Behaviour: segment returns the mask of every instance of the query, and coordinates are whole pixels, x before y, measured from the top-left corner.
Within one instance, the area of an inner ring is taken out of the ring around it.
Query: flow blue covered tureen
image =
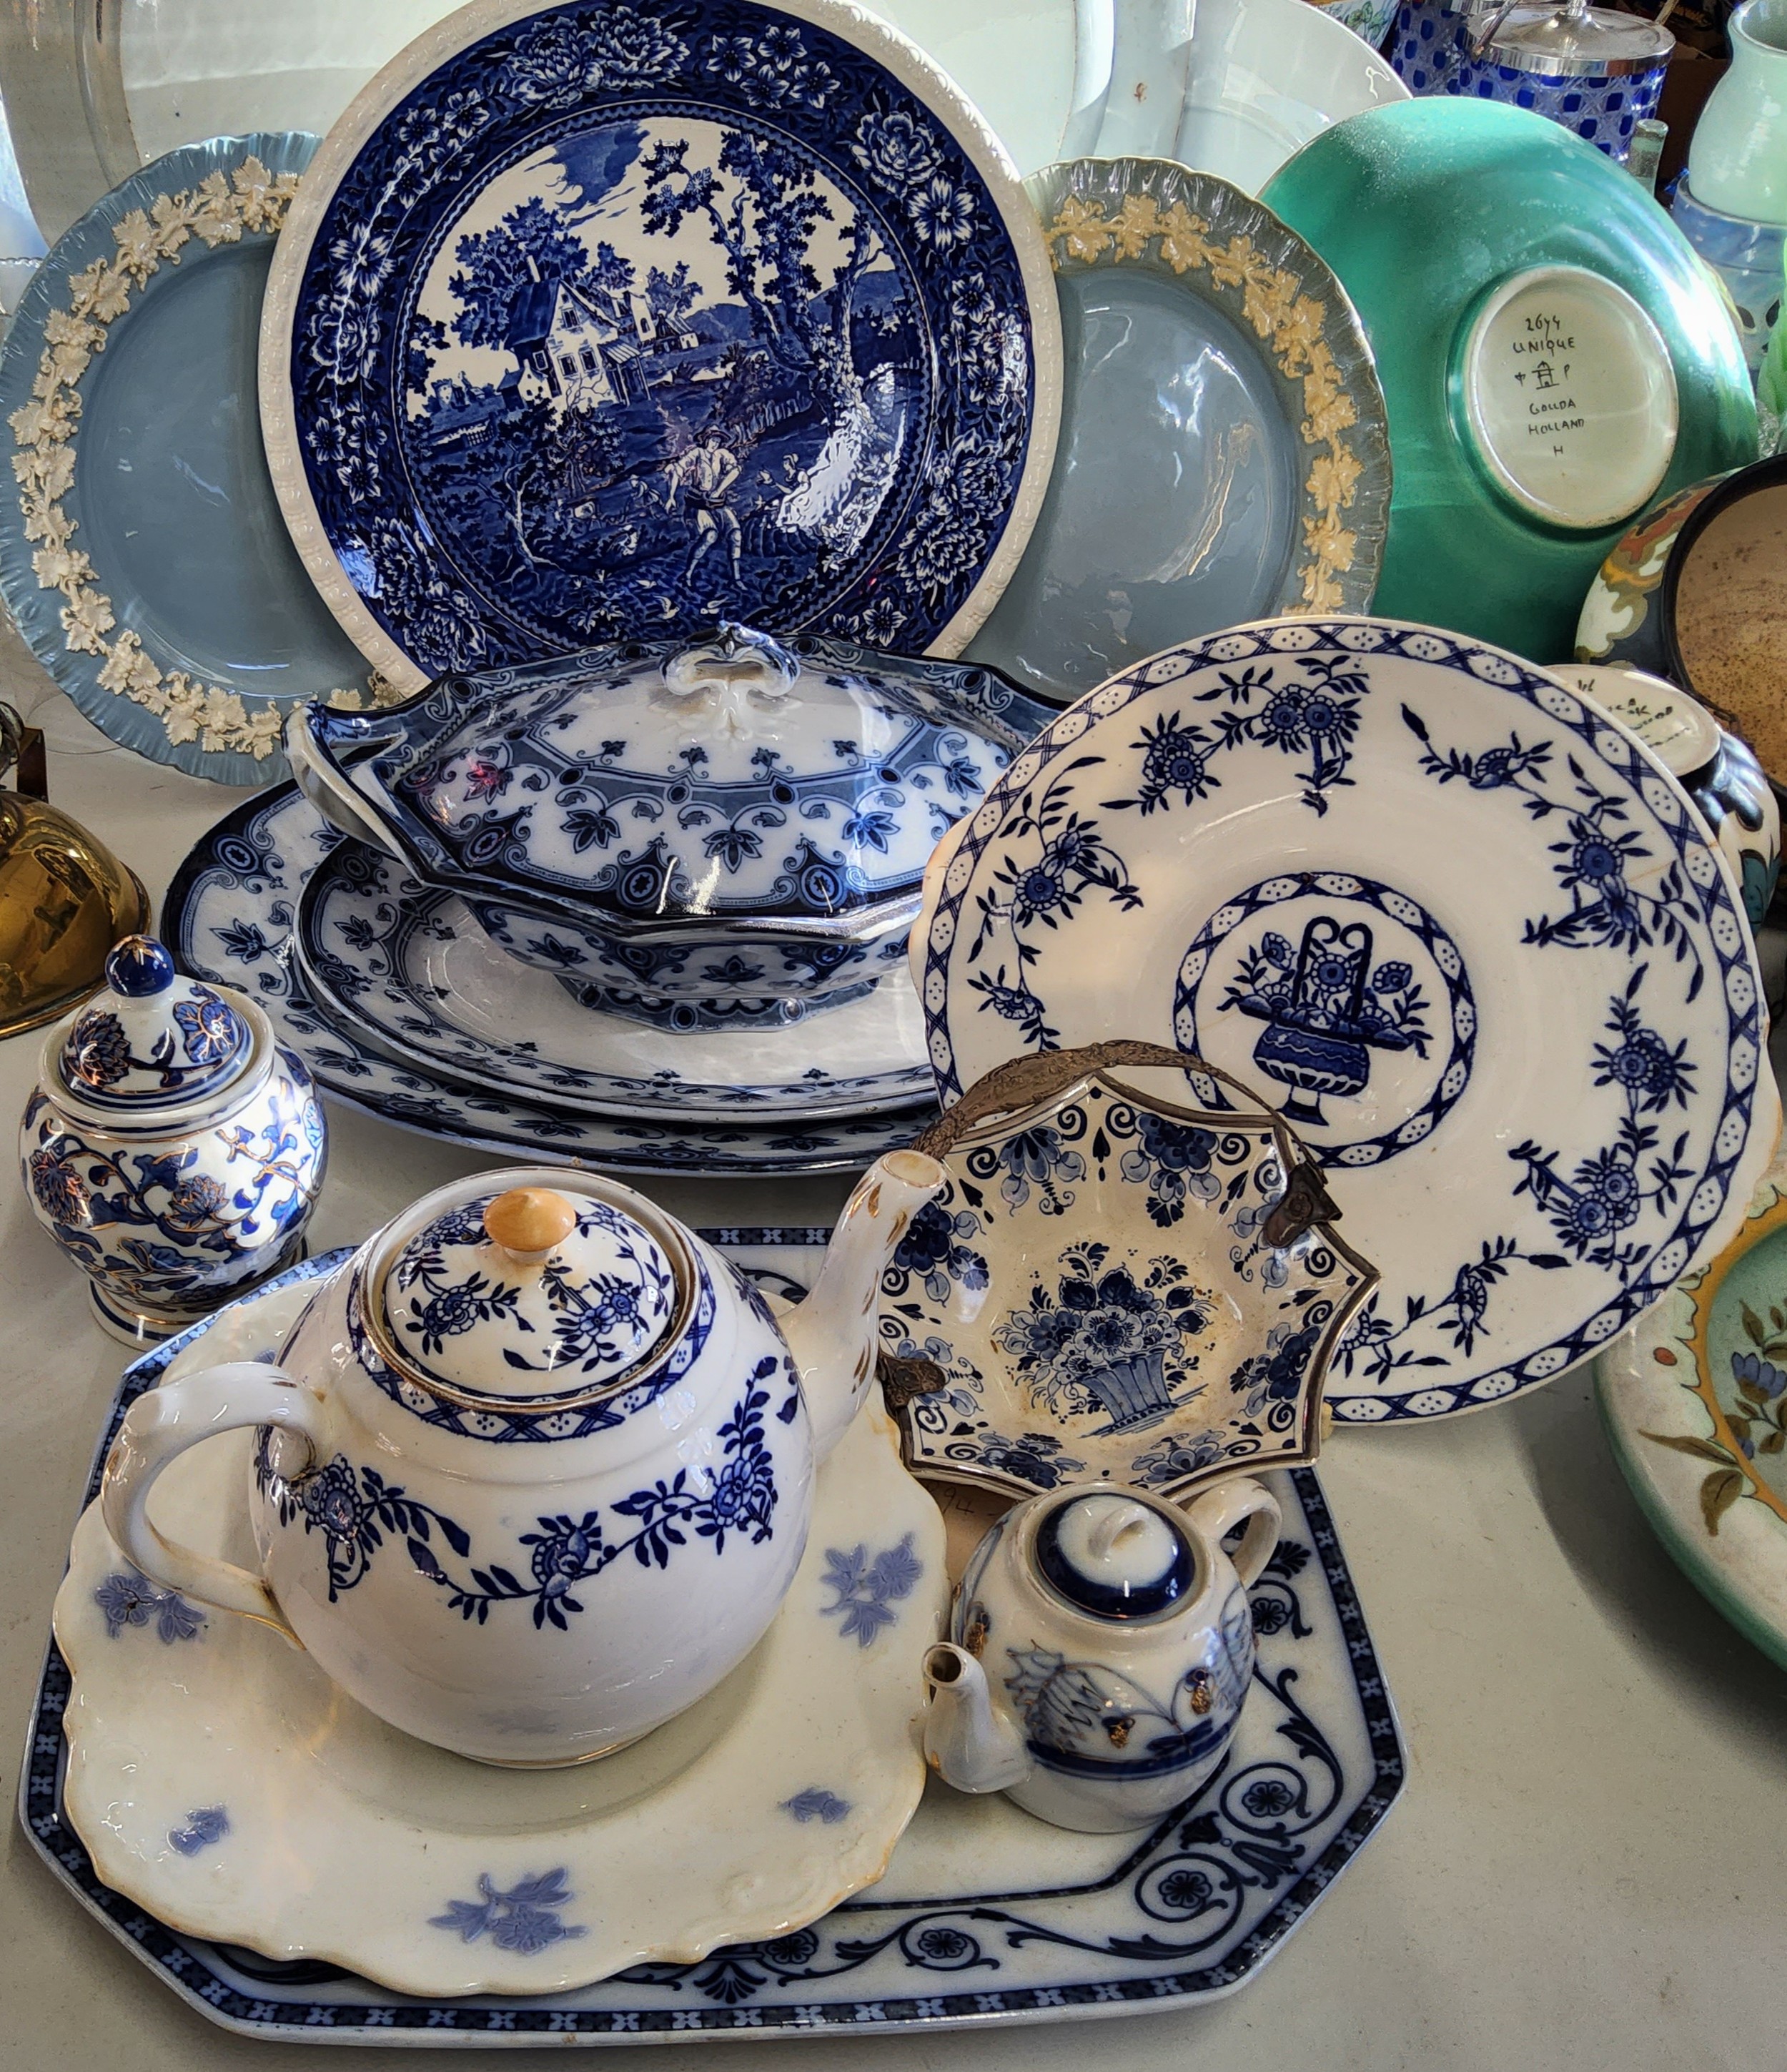
[[[400,709],[360,716],[315,704],[293,715],[288,753],[307,797],[340,828],[399,857],[422,882],[461,895],[491,938],[521,961],[548,971],[585,1004],[672,1027],[762,1026],[857,997],[900,964],[926,861],[939,837],[973,806],[1045,713],[984,668],[891,658],[816,636],[782,644],[741,627],[690,643],[618,643],[574,659],[444,680]]]

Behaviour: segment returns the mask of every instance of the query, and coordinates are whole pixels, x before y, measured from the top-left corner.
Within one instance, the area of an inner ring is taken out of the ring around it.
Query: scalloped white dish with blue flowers
[[[260,389],[269,459],[291,535],[326,602],[366,656],[406,691],[441,673],[565,655],[607,637],[685,631],[718,615],[943,655],[957,652],[990,607],[1025,545],[1051,465],[1059,403],[1059,326],[1041,235],[1004,150],[959,89],[898,31],[842,0],[704,0],[687,7],[641,0],[475,0],[419,37],[367,86],[329,134],[289,224],[265,309]]]
[[[1082,698],[1011,764],[932,877],[911,948],[933,1066],[945,1104],[1004,1059],[1123,1035],[1176,1045],[1260,1089],[1326,1168],[1345,1205],[1347,1235],[1384,1272],[1337,1347],[1327,1396],[1338,1418],[1359,1422],[1447,1415],[1503,1399],[1588,1358],[1727,1240],[1776,1144],[1781,1105],[1766,1064],[1760,987],[1738,890],[1697,811],[1648,749],[1543,672],[1500,651],[1415,625],[1364,619],[1267,623],[1166,652]]]
[[[529,1982],[513,1994],[396,1995],[348,1969],[318,1959],[274,1960],[203,1937],[108,1884],[68,1817],[69,1669],[52,1642],[39,1689],[18,1802],[27,1834],[57,1883],[195,2013],[236,2033],[259,2039],[451,2047],[600,2045],[902,2029],[912,2032],[1185,2008],[1236,1990],[1277,1951],[1374,1836],[1403,1787],[1407,1765],[1393,1708],[1329,1511],[1313,1471],[1272,1476],[1285,1521],[1279,1549],[1250,1594],[1258,1655],[1227,1769],[1148,1837],[1066,1835],[996,1798],[965,1799],[933,1780],[881,1881],[807,1927],[729,1942],[692,1965],[651,1961],[581,1989],[552,1990],[546,1970],[587,1939],[589,1895],[550,1832],[497,1823],[483,1836],[455,1836],[470,1881],[429,1897],[415,1934],[503,1949]],[[214,1638],[209,1616],[119,1570],[95,1577],[95,1646],[134,1674],[154,1679],[185,1674]],[[281,1337],[305,1289],[344,1254],[298,1268],[279,1288],[236,1305],[199,1334],[129,1368],[99,1450],[102,1457],[128,1404],[183,1358],[188,1363],[265,1355]],[[914,1607],[929,1578],[902,1593],[906,1564],[884,1560],[888,1537],[854,1527],[827,1568],[833,1643],[854,1659]],[[828,1231],[729,1230],[701,1233],[773,1292],[797,1300],[816,1271]],[[169,1814],[166,1852],[197,1883],[239,1832],[237,1807],[207,1785]],[[848,1825],[832,1803],[847,1792],[816,1778],[795,1794],[816,1851]],[[417,1792],[417,1811],[438,1819],[442,1806]]]
[[[805,1556],[764,1640],[706,1697],[628,1749],[571,1769],[496,1770],[401,1734],[350,1700],[310,1655],[261,1622],[215,1614],[145,1581],[120,1555],[93,1505],[79,1523],[55,1614],[57,1644],[71,1673],[65,1806],[105,1881],[175,1926],[284,1959],[329,1960],[413,1995],[572,1990],[639,1963],[695,1962],[721,1942],[796,1930],[880,1876],[923,1790],[921,1658],[947,1603],[943,1524],[935,1502],[902,1469],[890,1420],[872,1404],[845,1434],[818,1476]],[[162,1483],[162,1527],[212,1552],[253,1560],[246,1490],[253,1433],[223,1437],[171,1466]],[[326,1530],[401,1536],[414,1526],[396,1471],[367,1501],[335,1495]],[[313,1290],[301,1281],[257,1310],[258,1324],[292,1323]],[[203,1340],[178,1366],[208,1363]]]

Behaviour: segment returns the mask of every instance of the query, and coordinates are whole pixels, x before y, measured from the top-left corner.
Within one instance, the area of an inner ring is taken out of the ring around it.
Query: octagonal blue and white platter
[[[252,798],[209,829],[179,866],[162,904],[162,935],[189,974],[237,986],[255,996],[328,1096],[382,1120],[463,1145],[624,1172],[675,1171],[690,1176],[767,1176],[857,1170],[910,1141],[936,1114],[933,1100],[891,1112],[755,1119],[743,1100],[736,1121],[681,1118],[673,1104],[677,1079],[631,1079],[627,1092],[668,1104],[651,1115],[569,1109],[520,1092],[503,1093],[387,1054],[363,1031],[334,1026],[311,1001],[294,958],[292,938],[302,895],[315,869],[344,839],[290,783]]]
[[[273,475],[294,543],[324,598],[364,654],[405,691],[442,673],[568,653],[613,635],[680,632],[721,617],[943,654],[959,652],[1016,566],[1048,479],[1060,405],[1059,323],[1042,236],[1004,151],[957,88],[906,38],[845,1],[475,0],[419,37],[367,86],[325,140],[286,231],[265,305],[261,357],[263,419]]]
[[[1326,1395],[1337,1417],[1362,1423],[1469,1411],[1551,1378],[1593,1353],[1728,1240],[1776,1142],[1781,1106],[1764,1061],[1762,993],[1738,890],[1697,810],[1638,739],[1520,659],[1428,627],[1343,618],[1244,627],[1156,656],[1081,699],[1017,759],[967,823],[911,938],[931,1060],[945,1104],[1007,1057],[1122,1035],[1193,1050],[1261,1092],[1325,1163],[1348,1240],[1382,1266],[1382,1280],[1338,1347]]]
[[[1046,1827],[999,1799],[969,1800],[934,1782],[882,1881],[811,1926],[770,1941],[721,1949],[695,1966],[646,1965],[565,1996],[432,2000],[398,1997],[327,1963],[282,1963],[176,1933],[103,1885],[61,1807],[68,1673],[52,1642],[47,1651],[23,1768],[18,1807],[26,1835],[63,1887],[197,2012],[234,2033],[270,2040],[472,2047],[619,2044],[848,2031],[960,2028],[1082,2018],[1193,2005],[1237,1989],[1271,1957],[1377,1831],[1402,1790],[1407,1761],[1394,1709],[1322,1490],[1313,1470],[1271,1477],[1286,1515],[1279,1552],[1251,1595],[1260,1649],[1252,1689],[1228,1763],[1193,1800],[1146,1836],[1078,1836]],[[345,1255],[310,1260],[261,1293],[128,1367],[95,1454],[88,1501],[123,1410],[207,1330],[232,1358],[271,1350],[255,1340],[254,1308],[285,1301]],[[828,1233],[822,1229],[728,1229],[704,1231],[771,1292],[797,1299],[812,1281]],[[157,1654],[203,1644],[204,1618],[175,1601],[121,1626],[117,1642]]]

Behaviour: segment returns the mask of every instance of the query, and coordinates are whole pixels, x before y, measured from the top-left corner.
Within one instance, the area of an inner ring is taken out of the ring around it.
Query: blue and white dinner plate
[[[1013,762],[967,822],[911,937],[931,1060],[945,1104],[1007,1057],[1124,1036],[1177,1044],[1259,1090],[1325,1162],[1347,1240],[1382,1266],[1383,1279],[1339,1345],[1326,1392],[1337,1416],[1361,1423],[1469,1411],[1548,1379],[1593,1353],[1727,1240],[1773,1148],[1779,1123],[1753,949],[1730,870],[1686,795],[1636,738],[1517,658],[1432,629],[1367,619],[1271,622],[1162,653],[1081,699]]]
[[[1041,234],[1004,151],[961,94],[905,37],[840,0],[707,0],[672,8],[641,0],[476,0],[413,43],[363,91],[326,140],[287,229],[264,313],[261,392],[269,458],[293,538],[326,600],[365,656],[407,689],[441,673],[568,653],[604,639],[742,619],[777,632],[828,631],[910,652],[955,653],[985,615],[1021,551],[1050,471],[1059,405],[1059,328]]]
[[[343,838],[290,784],[248,801],[203,836],[178,869],[163,903],[161,935],[187,973],[251,992],[327,1095],[384,1121],[468,1146],[629,1173],[663,1171],[690,1175],[765,1177],[862,1169],[885,1151],[906,1145],[936,1114],[934,1100],[884,1114],[702,1122],[669,1112],[651,1119],[581,1111],[466,1084],[441,1072],[393,1060],[363,1036],[338,1031],[312,1003],[293,959],[291,938],[301,895],[312,873]]]
[[[373,1043],[396,1059],[451,1079],[579,1111],[682,1120],[857,1116],[924,1103],[934,1092],[916,996],[902,963],[862,998],[787,1026],[674,1033],[581,1005],[548,974],[522,964],[495,944],[455,896],[409,878],[393,859],[351,839],[337,845],[312,875],[299,903],[293,950],[310,1001],[340,1034]]]
[[[1306,1468],[1270,1478],[1285,1511],[1284,1538],[1251,1597],[1259,1656],[1229,1764],[1198,1796],[1146,1836],[1079,1836],[1050,1828],[996,1798],[969,1800],[933,1784],[880,1883],[818,1922],[774,1939],[720,1949],[696,1964],[647,1963],[579,1991],[533,1997],[426,2000],[396,1996],[325,1962],[277,1962],[177,1932],[103,1884],[63,1809],[63,1714],[71,1679],[54,1642],[48,1648],[22,1770],[18,1812],[26,1832],[58,1882],[199,2015],[237,2033],[272,2040],[461,2046],[632,2043],[801,2033],[973,2028],[1192,2006],[1241,1987],[1271,1957],[1370,1840],[1402,1790],[1407,1764],[1391,1701],[1321,1488]],[[729,1229],[703,1232],[775,1292],[798,1297],[817,1269],[826,1231]],[[203,1644],[200,1618],[175,1599],[174,1617],[141,1593],[131,1599],[117,1644],[160,1652]],[[88,1501],[123,1410],[214,1322],[128,1367],[92,1465]],[[289,1303],[294,1286],[333,1267],[341,1252],[310,1262],[224,1315],[232,1355],[251,1356],[254,1309]]]
[[[366,664],[325,608],[293,549],[273,491],[259,432],[256,361],[258,319],[275,240],[317,142],[307,134],[275,134],[217,139],[168,153],[109,193],[60,239],[32,279],[0,355],[0,422],[11,465],[0,470],[0,590],[31,651],[84,714],[112,739],[151,758],[232,785],[260,785],[283,778],[282,721],[293,704],[323,696],[353,705],[373,702]]]

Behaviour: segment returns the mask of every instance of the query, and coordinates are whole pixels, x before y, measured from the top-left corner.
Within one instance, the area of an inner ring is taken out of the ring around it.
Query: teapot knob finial
[[[550,1189],[524,1187],[509,1190],[492,1200],[483,1213],[483,1223],[486,1237],[518,1265],[541,1263],[571,1233],[577,1223],[577,1210],[566,1197]]]

